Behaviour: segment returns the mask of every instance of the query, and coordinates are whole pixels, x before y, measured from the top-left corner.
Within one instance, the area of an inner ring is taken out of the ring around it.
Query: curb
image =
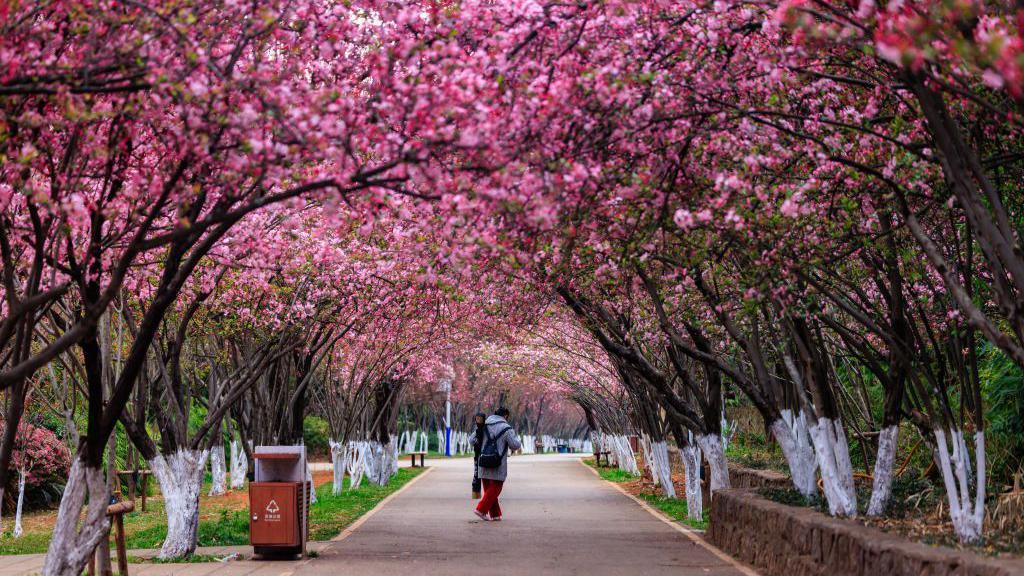
[[[330,540],[331,544],[345,540],[348,537],[364,523],[392,500],[407,490],[424,477],[435,469],[432,467],[427,467],[424,471],[408,482],[403,486],[383,499],[373,508],[367,512],[346,528],[339,534]]]
[[[651,506],[646,502],[630,493],[617,484],[602,478],[597,470],[580,459],[579,463],[591,472],[600,480],[633,501],[653,516],[684,535],[693,542],[704,548],[720,559],[728,563],[746,576],[760,576],[760,574],[708,542],[701,536],[701,532],[692,529],[683,525]]]

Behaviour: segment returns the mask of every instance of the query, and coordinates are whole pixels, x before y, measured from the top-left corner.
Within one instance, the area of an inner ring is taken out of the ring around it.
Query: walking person
[[[472,485],[472,499],[481,499],[482,485],[479,475],[479,465],[478,461],[483,445],[486,414],[482,412],[478,412],[475,417],[475,429],[472,443],[474,455],[474,471]]]
[[[508,452],[521,449],[521,443],[513,428],[506,422],[510,412],[506,407],[501,407],[485,420],[483,445],[478,461],[478,473],[483,485],[483,496],[474,512],[481,519],[487,521],[501,521],[502,513],[498,500],[507,476]]]

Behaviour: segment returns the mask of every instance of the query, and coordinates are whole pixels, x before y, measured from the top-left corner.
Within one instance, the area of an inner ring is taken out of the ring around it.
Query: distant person
[[[507,421],[509,410],[503,406],[486,419],[483,444],[478,460],[478,474],[483,484],[483,496],[474,512],[480,518],[485,521],[501,521],[502,513],[498,500],[507,476],[507,461],[509,451],[521,450],[521,443],[516,433]]]
[[[482,412],[478,412],[475,417],[475,429],[472,442],[474,455],[474,472],[472,484],[472,499],[481,499],[482,485],[479,475],[479,466],[478,461],[483,445],[486,414]]]

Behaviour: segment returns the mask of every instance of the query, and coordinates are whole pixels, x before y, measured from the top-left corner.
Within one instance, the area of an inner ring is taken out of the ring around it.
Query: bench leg
[[[115,533],[118,567],[119,576],[128,576],[128,563],[125,533],[123,519],[123,514],[115,514],[115,523],[116,535]]]

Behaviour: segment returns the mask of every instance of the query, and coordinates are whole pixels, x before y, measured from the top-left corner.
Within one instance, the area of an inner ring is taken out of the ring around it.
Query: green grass
[[[688,517],[688,508],[685,498],[670,499],[660,495],[645,492],[637,496],[645,501],[650,505],[675,520],[698,530],[707,530],[709,518],[707,509],[703,511],[703,516],[701,520],[693,520]]]
[[[335,536],[387,496],[421,473],[424,469],[403,468],[386,486],[378,487],[365,482],[357,490],[348,490],[337,496],[332,494],[332,485],[328,482],[317,489],[318,502],[311,507],[310,522],[310,540],[327,540]],[[248,509],[229,509],[216,498],[204,499],[198,537],[198,546],[218,546],[245,545],[249,543]],[[149,500],[146,513],[138,511],[125,515],[126,542],[129,549],[148,549],[160,547],[166,535],[166,525],[162,500]],[[7,532],[0,537],[0,555],[43,553],[48,549],[52,528],[27,531],[21,538],[15,539]],[[206,494],[208,487],[204,486],[202,494]],[[9,524],[5,518],[5,527]]]
[[[708,511],[704,510],[703,517],[700,521],[688,519],[688,508],[685,499],[670,499],[658,494],[647,492],[641,492],[637,496],[672,519],[699,530],[706,530],[708,523]],[[587,459],[583,462],[595,468],[603,479],[615,483],[625,483],[634,480],[638,477],[617,468],[597,467],[593,459]]]
[[[401,468],[385,487],[375,486],[365,482],[358,489],[346,491],[336,496],[331,493],[331,483],[326,483],[317,490],[318,502],[312,506],[310,518],[310,540],[327,540],[335,536],[389,495],[397,490],[422,472],[424,468]]]
[[[9,529],[0,536],[0,556],[7,555],[41,553],[46,551],[49,545],[50,539],[50,532],[34,532],[30,531],[26,532],[19,538],[15,540]],[[4,528],[9,528],[13,523],[13,519],[5,516],[3,519]]]
[[[594,468],[603,479],[615,483],[622,483],[634,480],[639,477],[617,468],[605,467],[598,467],[594,459],[584,459],[583,462]]]

